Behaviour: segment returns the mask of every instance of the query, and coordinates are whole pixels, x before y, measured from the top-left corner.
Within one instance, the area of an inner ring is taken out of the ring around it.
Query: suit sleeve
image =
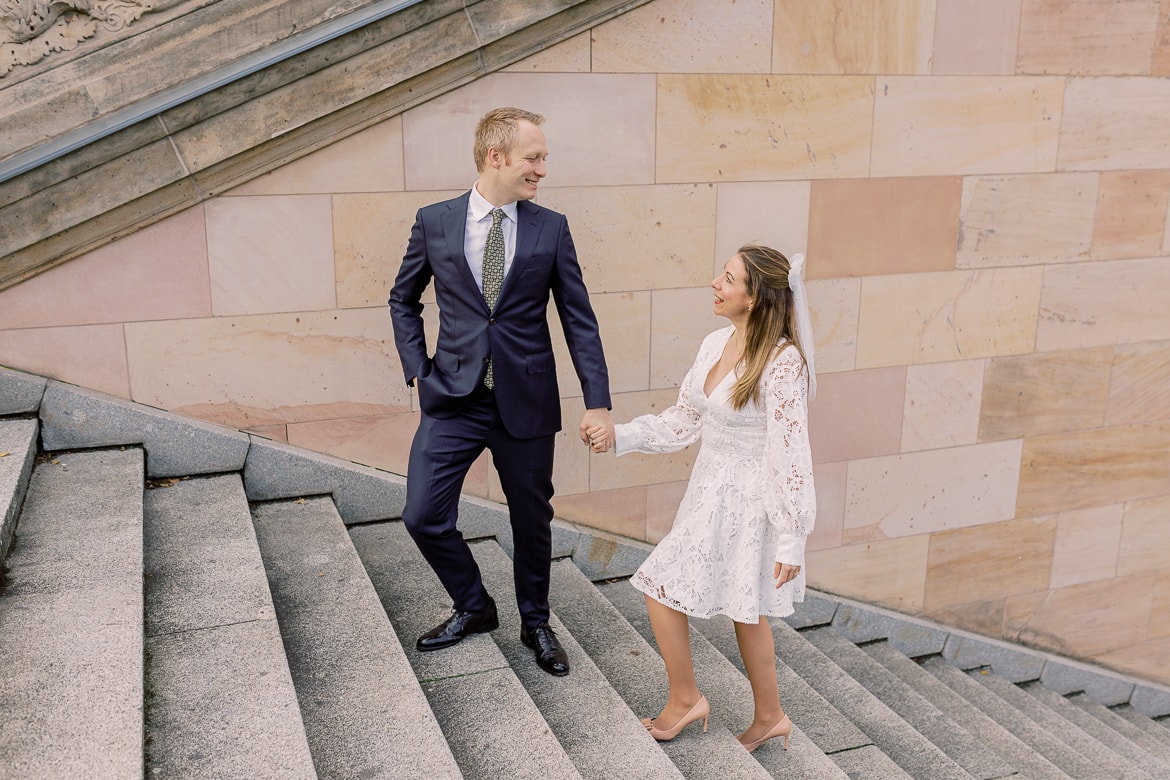
[[[608,372],[601,341],[598,322],[590,303],[589,296],[578,261],[566,218],[560,215],[557,251],[552,287],[552,293],[573,364],[582,388],[586,408],[611,408]]]
[[[413,379],[424,373],[424,368],[428,359],[422,315],[423,307],[421,296],[432,278],[432,271],[427,255],[424,223],[421,209],[416,215],[405,255],[389,296],[389,304],[395,341],[405,379],[408,385],[413,385]]]

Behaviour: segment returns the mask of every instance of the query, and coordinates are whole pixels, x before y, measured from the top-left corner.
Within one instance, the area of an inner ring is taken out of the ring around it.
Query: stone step
[[[18,538],[7,559],[6,586],[0,604],[0,762],[6,776],[34,780],[69,777],[136,778],[143,777],[143,671],[142,584],[143,452],[137,449],[59,454],[42,458],[33,471],[19,522]]]
[[[902,680],[956,722],[961,724],[974,738],[985,744],[1031,780],[1070,780],[1068,775],[983,712],[971,704],[886,641],[866,643],[861,649],[868,655]]]
[[[955,720],[869,656],[858,646],[839,635],[834,628],[826,626],[802,631],[801,635],[844,670],[868,691],[877,697],[911,726],[951,758],[977,780],[994,780],[1016,774],[1016,769],[973,737],[964,727],[962,719]]]
[[[935,656],[923,660],[922,666],[937,679],[965,700],[1020,739],[1069,776],[1078,780],[1117,780],[1116,775],[1110,775],[1078,752],[1071,749],[1057,737],[957,668],[951,665],[941,657]]]
[[[400,521],[350,527],[350,536],[463,775],[469,778],[511,778],[534,777],[577,778],[581,777],[490,635],[472,635],[449,649],[422,653],[415,648],[416,638],[450,616],[451,600]],[[504,610],[515,607],[502,602],[497,605]]]
[[[912,777],[933,780],[945,778],[967,779],[971,776],[949,757],[901,718],[784,621],[771,621],[779,656],[867,735],[879,748]]]
[[[536,666],[533,651],[520,642],[520,617],[516,609],[512,561],[495,540],[471,544],[486,586],[499,606],[500,627],[493,635],[497,645],[539,709],[582,777],[586,779],[665,780],[682,776],[586,653],[554,614],[549,621],[569,656],[571,673],[564,677],[553,677]]]
[[[204,478],[163,480],[145,491],[146,648],[147,652],[146,776],[316,778],[315,773],[242,482],[238,473]]]
[[[38,446],[38,421],[34,419],[0,419],[0,568],[5,561],[15,532],[19,514],[31,477]]]
[[[319,778],[404,780],[408,778],[459,777],[459,769],[331,498],[321,497],[253,505],[252,516],[311,752]]]
[[[1113,776],[1136,780],[1149,780],[1148,775],[1091,734],[1085,732],[1075,724],[1025,692],[1020,686],[1011,683],[997,675],[978,670],[971,670],[969,676],[992,691],[1020,711],[1026,716],[1069,746],[1091,760],[1097,767]]]
[[[1122,758],[1158,780],[1170,780],[1170,764],[1159,759],[1140,747],[1123,734],[1070,702],[1065,697],[1046,688],[1037,682],[1021,684],[1020,689],[1031,695],[1065,719],[1071,722],[1083,731],[1096,739]]]
[[[1141,729],[1151,736],[1170,746],[1170,718],[1164,718],[1156,720],[1138,712],[1128,705],[1122,705],[1110,708],[1117,714]]]
[[[665,702],[668,688],[665,667],[657,652],[570,560],[558,560],[553,562],[550,598],[553,610],[633,712],[638,718],[656,715]],[[658,744],[685,778],[720,778],[724,780],[765,780],[771,776],[742,746],[728,728],[719,712],[715,711],[709,722],[708,733],[704,734],[697,724],[690,726],[673,740]]]
[[[744,673],[698,631],[695,624],[708,621],[692,621],[691,650],[698,684],[710,701],[713,710],[736,731],[742,731],[750,725],[754,715],[751,685]],[[751,754],[773,778],[847,778],[846,774],[800,729],[799,713],[789,713],[795,725],[787,751],[783,749],[782,740],[770,740]],[[655,642],[643,595],[625,580],[597,586],[602,593],[622,614],[648,643]],[[737,649],[733,654],[739,658]]]
[[[1067,696],[1068,700],[1142,748],[1152,756],[1161,760],[1165,766],[1170,767],[1170,744],[1159,740],[1149,734],[1139,726],[1122,717],[1111,709],[1094,701],[1084,693]]]

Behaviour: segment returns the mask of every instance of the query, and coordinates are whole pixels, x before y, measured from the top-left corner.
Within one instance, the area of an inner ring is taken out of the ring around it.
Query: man
[[[561,429],[560,400],[546,311],[551,292],[583,392],[586,411],[579,427],[581,440],[591,446],[587,429],[601,427],[600,440],[613,441],[608,375],[598,329],[565,216],[531,203],[545,174],[547,151],[542,116],[511,107],[488,111],[475,128],[474,156],[479,178],[471,190],[457,198],[420,208],[389,301],[396,343],[407,384],[417,388],[421,420],[411,447],[403,521],[455,604],[452,616],[417,640],[420,652],[453,646],[468,635],[498,628],[497,606],[485,589],[476,562],[456,525],[458,500],[468,468],[486,447],[490,451],[508,504],[514,544],[514,575],[523,643],[532,649],[541,668],[557,676],[569,674],[568,657],[548,624],[554,436]],[[432,277],[440,317],[435,355],[427,355],[420,299]]]

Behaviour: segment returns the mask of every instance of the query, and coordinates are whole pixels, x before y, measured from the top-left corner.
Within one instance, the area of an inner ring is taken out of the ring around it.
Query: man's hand
[[[614,425],[609,411],[605,407],[586,410],[579,427],[579,435],[582,442],[596,452],[605,452],[615,441]]]

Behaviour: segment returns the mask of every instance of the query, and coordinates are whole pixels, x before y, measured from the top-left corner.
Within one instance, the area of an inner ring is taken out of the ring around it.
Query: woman
[[[791,614],[804,593],[804,543],[814,524],[815,500],[810,446],[807,431],[807,401],[815,392],[812,334],[802,279],[803,255],[791,264],[783,254],[766,246],[746,245],[725,264],[724,273],[713,281],[715,313],[728,319],[732,324],[707,336],[681,386],[677,404],[658,415],[644,415],[616,428],[616,454],[673,452],[702,438],[702,446],[672,528],[634,575],[630,582],[644,594],[655,637],[667,668],[670,694],[659,716],[642,721],[656,740],[671,740],[688,724],[701,720],[706,731],[710,705],[696,687],[690,652],[688,616],[707,618],[720,613],[731,617],[753,692],[754,720],[737,739],[751,752],[771,738],[783,737],[786,750],[792,726],[779,701],[772,633],[765,616],[781,617]],[[611,439],[605,429],[589,430],[594,451],[608,451]]]

